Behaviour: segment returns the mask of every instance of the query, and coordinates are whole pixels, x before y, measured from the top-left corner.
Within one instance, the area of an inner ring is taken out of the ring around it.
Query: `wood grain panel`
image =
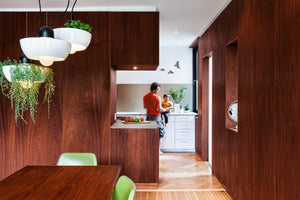
[[[158,133],[158,129],[111,129],[111,164],[116,165],[121,165],[121,175],[125,175],[129,177],[136,183],[159,183],[159,161],[158,148],[159,142]]]
[[[91,45],[85,50],[69,56],[64,62],[56,62],[51,66],[55,74],[55,80],[56,90],[51,106],[50,119],[47,118],[47,105],[39,105],[35,124],[30,121],[28,125],[21,123],[16,128],[14,120],[14,114],[10,109],[10,103],[1,93],[0,136],[1,141],[0,168],[0,180],[26,165],[55,164],[60,154],[65,151],[86,152],[92,152],[96,154],[99,164],[109,164],[109,158],[110,111],[110,86],[111,82],[110,77],[110,63],[109,56],[110,52],[109,33],[109,13],[103,12],[101,13],[93,12],[87,13],[76,13],[74,17],[90,24],[93,28]],[[19,13],[0,13],[1,30],[8,30],[0,32],[0,43],[3,48],[0,48],[0,56],[1,60],[8,56],[17,59],[20,55],[19,39],[26,36],[26,14],[21,12]],[[38,21],[38,13],[28,13],[28,36],[32,36],[36,30]],[[62,26],[64,22],[69,19],[69,14],[53,24],[53,28]],[[48,20],[56,17],[59,13],[47,13]]]
[[[297,170],[300,166],[298,161],[300,136],[295,132],[299,132],[299,67],[298,59],[299,55],[299,2],[294,0],[275,2],[270,0],[262,1],[257,0],[251,1],[243,1],[233,0],[211,26],[199,39],[199,56],[204,56],[208,51],[213,51],[213,166],[213,172],[224,185],[226,189],[234,199],[298,199],[300,191],[297,187],[300,179]],[[238,75],[239,128],[239,134],[233,134],[228,130],[224,130],[225,94],[225,45],[237,37],[239,38],[238,49],[238,64],[239,68]]]
[[[236,131],[238,131],[236,127],[239,123],[235,122],[229,118],[228,113],[228,107],[229,107],[231,103],[238,101],[238,39],[235,39],[235,40],[231,42],[225,46],[225,87],[226,87],[225,91],[226,95],[225,110],[225,124],[227,129],[230,128]]]
[[[111,68],[111,75],[110,73],[111,79],[111,89],[110,87],[111,94],[111,98],[110,96],[111,102],[111,126],[114,123],[115,119],[115,115],[117,111],[117,91],[116,74],[116,70],[113,68]]]
[[[208,133],[209,113],[209,65],[209,57],[205,56],[201,58],[202,61],[200,71],[201,69],[201,91],[202,89],[201,95],[202,100],[200,106],[201,104],[201,150],[202,153],[201,158],[204,161],[208,161]]]
[[[276,142],[276,149],[274,146],[275,155],[277,154],[277,160],[275,160],[276,170],[276,182],[275,187],[276,195],[276,199],[298,199],[300,195],[299,183],[300,181],[300,175],[298,171],[300,167],[300,161],[299,157],[300,153],[300,103],[300,62],[299,64],[300,52],[299,48],[300,46],[300,2],[296,0],[281,0],[275,2],[275,43],[277,44],[275,47],[275,92],[275,132],[274,137],[278,139]]]
[[[155,70],[159,63],[159,12],[111,12],[112,30],[111,34],[112,40],[112,65],[116,67],[116,69],[121,70],[132,70],[132,66],[138,66],[138,70]]]
[[[104,200],[109,199],[119,176],[120,170],[119,166],[107,166],[101,165],[103,166],[27,166],[10,176],[0,182],[0,192],[1,200],[6,200],[13,199],[20,200],[39,199],[43,200],[48,199],[82,199],[86,200],[91,199],[100,199]]]
[[[222,191],[173,191],[153,192],[154,191],[147,192],[143,192],[137,191],[135,195],[135,199],[138,200],[146,200],[161,199],[165,200],[182,199],[204,200],[229,200],[233,199],[227,194],[229,193]]]

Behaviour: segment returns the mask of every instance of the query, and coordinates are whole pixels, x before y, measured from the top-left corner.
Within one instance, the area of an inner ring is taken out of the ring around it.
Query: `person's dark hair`
[[[165,94],[164,93],[163,98],[167,97],[170,98],[170,95],[169,94]]]
[[[154,91],[155,90],[159,87],[161,87],[159,83],[155,82],[153,82],[150,87],[150,91]]]

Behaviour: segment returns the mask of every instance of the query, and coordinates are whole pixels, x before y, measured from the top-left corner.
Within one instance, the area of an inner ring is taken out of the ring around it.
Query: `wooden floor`
[[[138,199],[143,200],[231,200],[231,197],[224,191],[218,191],[220,192],[212,191],[187,191],[181,192],[163,191],[159,191],[157,192],[136,192],[134,199],[134,200]]]
[[[134,200],[158,200],[162,199],[167,200],[182,200],[186,199],[193,200],[203,200],[201,199],[210,200],[231,200],[231,198],[228,194],[224,189],[218,180],[212,175],[211,170],[207,162],[202,162],[198,156],[194,153],[165,153],[162,155],[160,155],[160,170],[159,187],[150,187],[139,185],[137,185],[137,190]]]

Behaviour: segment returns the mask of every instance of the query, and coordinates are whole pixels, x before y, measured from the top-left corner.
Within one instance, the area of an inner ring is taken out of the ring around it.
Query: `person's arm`
[[[166,112],[166,109],[162,108],[161,104],[161,100],[159,96],[158,97],[158,103],[157,107],[158,111],[162,112]]]
[[[173,103],[169,101],[169,102],[171,106],[169,108],[168,106],[168,111],[170,111],[173,107]]]

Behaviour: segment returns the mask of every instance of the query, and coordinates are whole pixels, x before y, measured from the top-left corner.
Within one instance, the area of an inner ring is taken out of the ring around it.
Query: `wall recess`
[[[225,104],[225,123],[226,129],[228,129],[237,133],[238,131],[238,37],[227,44],[225,48],[225,85],[226,89]]]

